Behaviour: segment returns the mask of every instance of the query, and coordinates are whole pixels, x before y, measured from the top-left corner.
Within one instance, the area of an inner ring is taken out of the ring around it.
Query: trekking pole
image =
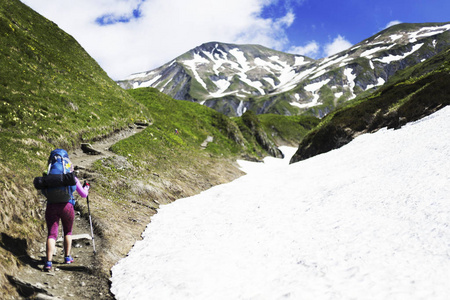
[[[93,230],[92,220],[90,210],[89,200],[89,196],[86,196],[87,202],[88,211],[89,217],[90,226],[92,242],[93,242],[93,250],[94,254],[96,254],[95,243],[94,235]],[[85,180],[83,187],[87,184]]]

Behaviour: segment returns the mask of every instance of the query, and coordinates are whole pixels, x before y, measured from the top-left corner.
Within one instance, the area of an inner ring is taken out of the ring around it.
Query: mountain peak
[[[320,60],[314,60],[304,56],[285,53],[267,48],[260,45],[242,45],[230,44],[213,41],[198,46],[157,69],[147,72],[133,75],[127,79],[118,82],[123,88],[154,87],[176,99],[198,102],[231,116],[239,116],[248,108],[257,113],[274,113],[286,115],[298,114],[308,110],[318,116],[322,116],[341,103],[354,98],[362,92],[381,86],[397,71],[421,62],[435,55],[450,45],[450,23],[426,23],[424,24],[400,24],[390,27],[342,52]]]

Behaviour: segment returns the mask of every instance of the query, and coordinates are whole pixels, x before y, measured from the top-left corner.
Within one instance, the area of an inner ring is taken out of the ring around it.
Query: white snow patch
[[[309,63],[306,60],[305,62],[305,58],[300,56],[296,56],[295,59],[294,67],[295,66],[299,66],[304,65]]]
[[[263,86],[261,82],[259,81],[253,81],[249,79],[248,78],[245,73],[240,73],[238,74],[240,77],[241,81],[242,81],[247,84],[253,87],[259,91],[262,96],[263,94],[264,96],[265,92],[262,88]]]
[[[373,134],[363,134],[342,148],[290,165],[286,164],[295,149],[289,152],[285,160],[270,158],[261,163],[239,162],[248,174],[228,184],[214,187],[195,196],[178,200],[170,204],[162,206],[128,255],[112,268],[111,290],[117,299],[200,299],[362,299],[447,299],[450,294],[450,252],[449,248],[450,232],[450,129],[450,105],[418,122],[406,125],[399,130],[380,130]]]
[[[236,96],[241,98],[245,98],[249,96],[248,95],[237,93],[239,92],[236,92]],[[241,91],[244,92],[245,94],[245,91]]]
[[[276,85],[274,79],[269,77],[264,77],[263,79],[268,82],[273,86],[271,87],[275,87]]]
[[[259,66],[265,67],[269,65],[269,63],[265,61],[258,57],[254,59],[254,63]]]
[[[245,103],[241,100],[236,112],[238,117],[242,116],[246,111],[247,110],[244,106],[243,104]]]
[[[134,80],[136,79],[145,77],[153,74],[155,72],[153,71],[151,72],[144,72],[132,74],[125,79],[126,80]]]
[[[400,34],[394,34],[390,36],[391,41],[394,42],[398,39],[402,38],[404,36]]]
[[[294,106],[302,109],[307,108],[313,107],[318,105],[318,103],[313,101],[314,102],[304,103],[290,102],[289,104],[292,106]]]
[[[265,68],[271,73],[275,75],[280,82],[276,85],[274,80],[268,77],[265,77],[264,80],[268,80],[272,84],[273,88],[278,89],[283,88],[287,85],[294,84],[293,79],[296,75],[296,74],[292,66],[290,66],[287,62],[280,60],[278,56],[273,56],[268,58],[275,63],[265,61],[259,58],[255,58],[255,63],[260,66]]]
[[[169,83],[173,80],[173,77],[171,77],[170,80],[167,81],[162,88],[161,91],[165,91],[164,90]]]
[[[403,59],[408,56],[420,49],[423,45],[423,42],[422,44],[418,44],[414,45],[412,50],[403,54],[404,55],[391,55],[386,57],[373,59],[375,61],[379,61],[386,64]]]
[[[245,57],[244,52],[240,51],[238,48],[234,48],[229,51],[236,59],[241,68],[244,73],[251,69],[246,58]]]
[[[200,76],[197,71],[197,66],[203,64],[209,63],[210,61],[205,58],[201,57],[199,54],[195,53],[194,56],[195,57],[191,60],[187,60],[182,63],[186,65],[186,66],[190,68],[194,75],[194,77],[203,87],[203,88],[207,90],[207,86],[206,84]]]
[[[393,47],[394,45],[394,44],[387,47],[376,47],[365,51],[360,54],[361,57],[365,57],[369,59],[371,59],[372,58],[374,53],[384,50],[387,50]]]
[[[338,92],[334,94],[334,96],[336,99],[340,98],[343,94],[343,92]]]
[[[216,86],[218,87],[218,91],[209,94],[213,97],[216,98],[218,98],[224,96],[224,94],[223,94],[228,88],[231,84],[228,80],[224,79],[219,79],[221,80],[213,81]]]
[[[355,59],[351,57],[350,57],[345,59],[340,63],[339,67],[342,67],[346,65],[350,62],[351,62]]]
[[[294,106],[302,109],[307,108],[308,108],[315,106],[311,104],[313,103],[307,103],[303,104],[295,102],[290,102],[289,104],[292,106]]]
[[[203,52],[205,55],[209,57],[209,58],[213,63],[213,70],[216,75],[219,75],[219,69],[223,66],[221,65],[227,61],[220,58],[216,56],[218,55],[214,55],[211,53],[207,52]]]
[[[280,59],[279,56],[270,56],[269,59],[277,62],[281,60]]]
[[[322,70],[319,70],[310,77],[310,79],[314,79],[319,77],[326,73],[326,70],[324,69],[320,69]]]
[[[304,87],[305,90],[313,93],[317,92],[323,85],[327,84],[330,80],[331,79],[326,79],[326,80],[319,82],[309,84]]]
[[[431,36],[438,34],[440,34],[448,30],[450,30],[450,24],[447,24],[447,25],[431,27],[424,27],[419,30],[420,31],[414,32],[409,34],[410,42],[411,43],[415,43],[418,39]]]
[[[250,86],[251,86],[258,90],[261,95],[265,95],[265,92],[262,87],[263,87],[262,83],[258,81],[254,81],[250,80],[246,74],[246,72],[251,70],[252,69],[249,64],[246,58],[245,57],[244,52],[240,51],[238,48],[234,48],[229,51],[236,59],[237,61],[239,66],[237,75],[240,77],[241,81],[242,81]]]
[[[318,102],[320,95],[317,93],[321,87],[328,83],[331,79],[327,79],[320,82],[314,83],[309,84],[304,87],[305,90],[312,93],[313,95],[313,101],[312,99],[311,103],[305,104],[298,104],[301,105],[310,105],[306,107],[315,106],[319,103]]]
[[[357,97],[356,96],[353,91],[354,87],[355,87],[355,83],[354,81],[356,77],[357,76],[351,73],[353,73],[353,69],[349,68],[347,68],[344,70],[344,74],[347,78],[348,82],[348,86],[352,95],[350,99],[355,98],[353,97]]]
[[[276,87],[284,86],[291,82],[292,82],[292,80],[295,76],[295,71],[291,69],[286,67],[281,74],[280,73],[277,79],[280,81],[279,83]]]
[[[139,83],[140,82],[136,81],[133,83],[133,88],[151,87],[151,86],[159,80],[162,76],[163,75],[158,75],[156,76],[150,80]]]
[[[385,82],[386,81],[382,78],[378,78],[377,80],[377,84],[373,85],[367,85],[366,90],[370,89],[376,86],[380,86],[384,84]]]
[[[316,74],[311,77],[311,79],[317,78],[318,77],[326,73],[327,69],[328,68],[334,65],[338,64],[347,60],[354,60],[350,58],[348,58],[348,54],[347,54],[343,56],[341,56],[335,55],[328,58],[326,58],[320,63],[318,68],[315,70]]]

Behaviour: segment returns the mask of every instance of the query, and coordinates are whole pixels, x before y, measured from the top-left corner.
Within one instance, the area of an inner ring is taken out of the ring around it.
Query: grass
[[[139,118],[149,118],[149,114],[121,89],[107,75],[73,38],[59,29],[55,24],[43,18],[18,1],[4,0],[0,7],[0,74],[0,112],[2,117],[0,123],[2,131],[36,136],[52,144],[60,143],[67,147],[72,146],[81,140],[91,140],[106,134]]]
[[[40,205],[32,183],[34,177],[40,175],[45,168],[47,158],[51,150],[58,147],[70,150],[77,148],[81,142],[96,140],[128,125],[138,119],[150,120],[151,116],[147,109],[135,100],[115,83],[71,36],[59,29],[57,25],[44,18],[17,0],[1,0],[0,5],[0,186],[4,203],[0,212],[0,232],[8,230],[8,234],[21,238],[32,239],[36,233],[36,222],[30,222],[28,212],[41,210]]]
[[[297,146],[307,133],[316,126],[321,121],[317,118],[312,116],[306,116],[302,115],[298,116],[284,116],[273,114],[265,114],[263,115],[258,115],[258,119],[260,120],[265,132],[266,132],[273,137],[277,144],[282,144],[293,145]]]
[[[450,88],[448,84],[450,80],[450,48],[422,63],[399,72],[382,87],[370,95],[365,94],[327,115],[300,143],[300,150],[297,159],[302,159],[337,148],[351,140],[354,135],[366,132],[371,132],[387,126],[396,127],[405,122],[414,121],[442,107],[450,104]]]
[[[144,157],[149,153],[155,157],[161,157],[171,152],[180,156],[181,153],[195,153],[201,151],[201,145],[208,136],[214,136],[214,141],[207,146],[205,151],[213,155],[229,156],[238,154],[245,149],[235,141],[239,141],[243,142],[243,138],[236,125],[231,119],[216,111],[196,103],[175,100],[153,88],[142,88],[127,91],[131,96],[145,106],[153,115],[153,125],[148,127],[145,131],[129,139],[120,142],[113,147],[113,150],[123,154],[129,154],[137,158]],[[133,142],[142,145],[141,150],[131,146]]]

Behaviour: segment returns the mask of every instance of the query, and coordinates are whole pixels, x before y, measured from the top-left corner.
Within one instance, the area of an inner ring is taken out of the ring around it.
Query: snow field
[[[239,162],[248,174],[228,184],[214,187],[196,196],[178,200],[161,208],[127,257],[112,268],[112,291],[118,299],[401,299],[446,299],[450,293],[448,281],[450,277],[450,107],[446,107],[433,115],[395,131],[383,129],[373,134],[362,135],[344,147],[291,165],[287,164],[294,149],[281,148],[288,155],[286,160],[267,158],[264,163]]]

